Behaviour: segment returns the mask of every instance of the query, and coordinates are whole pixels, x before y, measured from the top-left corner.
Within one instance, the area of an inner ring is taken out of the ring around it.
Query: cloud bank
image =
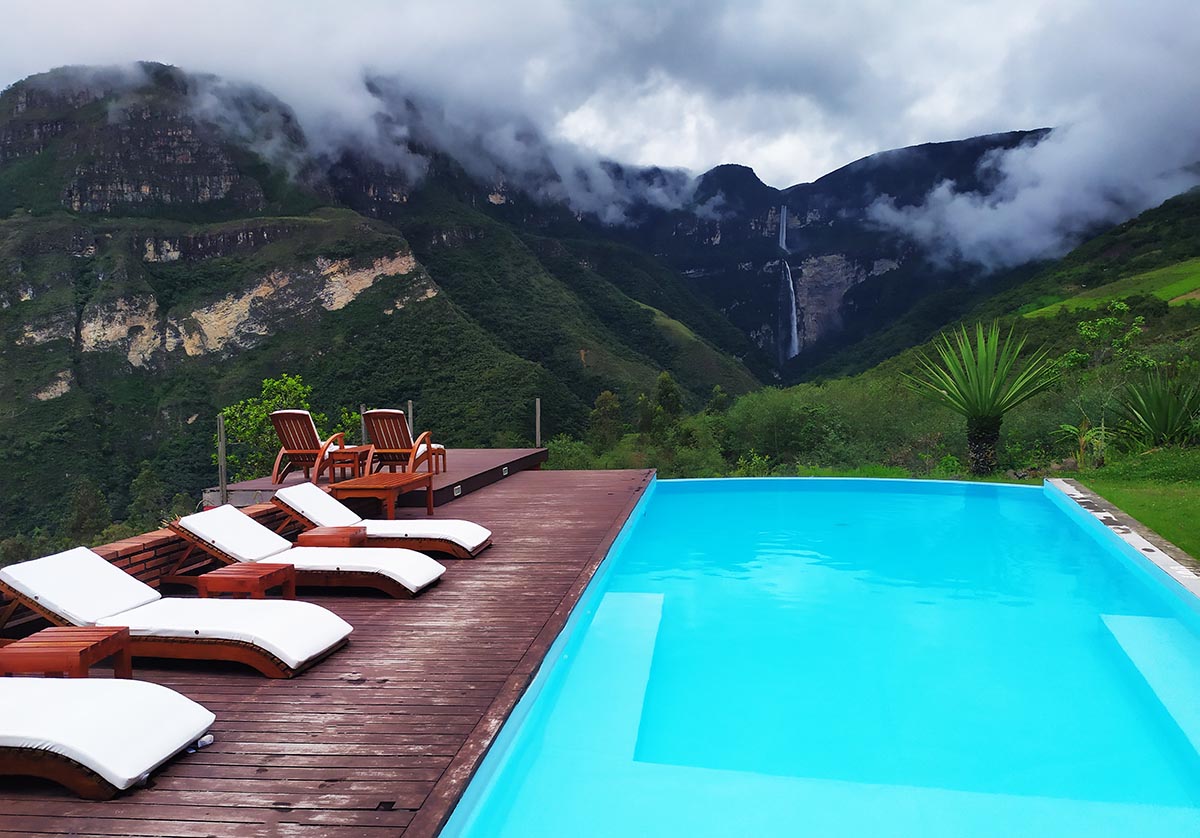
[[[505,169],[547,191],[573,195],[575,206],[619,206],[631,192],[668,205],[681,199],[681,178],[666,171],[649,184],[600,159],[699,171],[727,161],[751,165],[766,182],[781,187],[814,179],[844,163],[883,149],[1021,128],[1057,126],[1049,141],[990,160],[1002,184],[995,196],[967,195],[944,183],[919,208],[877,205],[874,217],[935,247],[943,257],[994,266],[1060,253],[1097,224],[1117,221],[1195,182],[1184,168],[1195,161],[1200,112],[1194,105],[1195,56],[1200,54],[1200,5],[1193,0],[1152,0],[1136,5],[1116,0],[940,0],[823,2],[787,0],[511,0],[450,0],[436,5],[369,0],[337,5],[274,1],[185,3],[169,0],[45,0],[7,4],[0,12],[0,85],[63,64],[108,64],[153,60],[262,86],[293,107],[306,135],[333,147],[350,139],[396,148],[399,135],[424,136],[461,148],[481,172]],[[419,119],[399,119],[391,107],[399,95],[424,105]]]
[[[952,181],[939,184],[919,206],[898,207],[892,200],[880,200],[871,209],[871,216],[881,224],[914,237],[944,262],[971,262],[992,270],[1062,255],[1102,228],[1125,220],[1200,184],[1200,108],[1196,107],[1195,55],[1200,55],[1200,3],[1176,8],[1173,16],[1157,17],[1134,5],[1106,6],[1082,33],[1066,26],[1047,31],[1014,54],[1008,95],[1014,102],[1032,97],[1044,86],[1051,86],[1071,104],[1058,127],[1043,141],[989,157],[982,164],[994,176],[997,186],[987,195],[960,190]]]

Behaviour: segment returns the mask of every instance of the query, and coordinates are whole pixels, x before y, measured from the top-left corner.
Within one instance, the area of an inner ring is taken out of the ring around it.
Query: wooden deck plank
[[[293,681],[270,681],[237,667],[191,663],[135,661],[135,676],[167,685],[210,707],[217,716],[214,745],[178,759],[157,774],[150,787],[101,803],[82,801],[51,785],[0,780],[0,835],[195,836],[279,836],[432,835],[439,829],[508,713],[528,683],[574,603],[646,485],[651,472],[526,472],[517,473],[438,509],[437,516],[472,519],[494,530],[495,545],[475,560],[450,561],[443,582],[415,600],[394,600],[368,593],[348,595],[303,590],[301,597],[328,607],[357,627],[348,647]],[[424,511],[401,509],[400,516],[422,517]]]

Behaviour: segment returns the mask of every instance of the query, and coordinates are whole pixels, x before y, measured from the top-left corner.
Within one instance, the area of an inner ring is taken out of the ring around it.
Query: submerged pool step
[[[1134,665],[1195,749],[1200,751],[1200,639],[1175,618],[1116,615],[1102,615],[1102,620],[1125,654]]]

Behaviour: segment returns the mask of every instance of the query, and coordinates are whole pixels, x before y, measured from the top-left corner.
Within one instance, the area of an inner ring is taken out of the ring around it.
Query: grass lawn
[[[1153,295],[1160,299],[1178,304],[1196,300],[1196,294],[1200,287],[1200,259],[1191,259],[1163,268],[1139,274],[1084,291],[1072,297],[1027,313],[1026,317],[1052,316],[1064,308],[1071,311],[1100,308],[1109,301],[1137,294]]]
[[[1085,475],[1077,478],[1085,485],[1194,557],[1200,558],[1200,494],[1200,483],[1160,483],[1106,479]]]

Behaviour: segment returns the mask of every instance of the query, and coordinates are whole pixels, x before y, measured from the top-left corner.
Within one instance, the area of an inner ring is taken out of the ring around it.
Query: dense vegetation
[[[680,210],[642,228],[610,229],[472,179],[442,157],[418,187],[342,160],[321,181],[295,176],[189,116],[178,95],[189,79],[171,68],[151,67],[152,88],[71,102],[24,84],[0,93],[0,440],[7,455],[0,490],[0,562],[143,529],[190,505],[215,478],[212,457],[216,415],[258,397],[251,420],[272,404],[308,402],[330,430],[353,428],[356,408],[416,404],[417,422],[451,446],[531,444],[534,399],[540,397],[554,465],[565,467],[655,466],[666,476],[853,473],[886,476],[958,476],[970,462],[963,420],[904,387],[938,334],[958,323],[999,321],[1053,358],[1057,382],[1006,414],[995,461],[1008,480],[1059,470],[1128,486],[1147,481],[1163,489],[1163,510],[1196,478],[1193,455],[1200,249],[1200,192],[1181,196],[1090,241],[1060,261],[967,283],[914,258],[847,293],[847,334],[777,370],[767,356],[773,337],[734,323],[768,325],[778,306],[776,229],[768,219],[784,197],[732,166],[707,185],[736,192],[756,210],[722,224]],[[919,195],[932,177],[967,177],[986,148],[1025,141],[1018,134],[947,144],[851,166],[802,190],[807,205],[832,219],[805,231],[809,246],[860,255],[897,246],[873,228],[836,223],[882,176],[893,193]],[[318,284],[325,271],[365,269],[379,260],[392,265],[342,305],[322,308]],[[258,471],[273,452],[269,433],[234,440],[237,475]],[[242,306],[226,347],[204,345],[197,322]],[[296,151],[304,142],[278,102],[249,102],[257,117],[280,119],[281,136]],[[229,188],[218,201],[199,200],[196,189]],[[288,384],[262,395],[263,381]],[[769,380],[805,383],[761,389]],[[159,158],[128,151],[154,146]]]

